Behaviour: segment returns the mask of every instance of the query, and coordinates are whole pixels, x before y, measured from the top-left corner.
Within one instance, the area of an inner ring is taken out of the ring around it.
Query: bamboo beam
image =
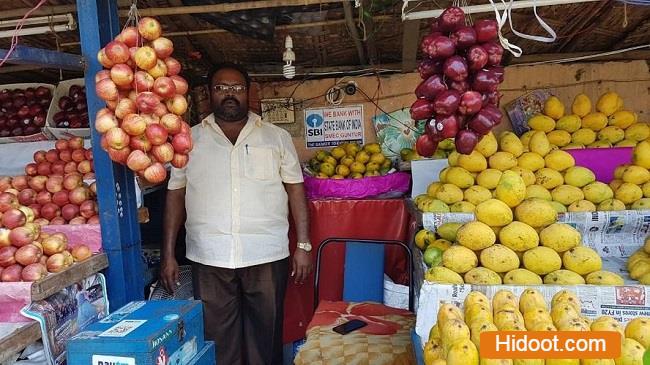
[[[567,58],[582,57],[592,55],[597,52],[579,52],[575,53],[561,53],[539,54],[524,55],[518,58],[513,58],[508,66],[514,65],[553,61],[554,60]],[[650,50],[636,50],[617,54],[595,57],[579,61],[581,62],[595,62],[610,61],[633,60],[650,60]]]
[[[234,3],[227,3],[207,5],[188,6],[184,6],[160,8],[151,8],[139,9],[140,16],[160,16],[186,14],[220,13],[278,7],[291,7],[296,6],[319,5],[331,3],[337,3],[350,0],[262,0],[258,1],[253,1]],[[128,14],[128,10],[120,10],[120,15],[124,16]]]
[[[302,23],[283,25],[275,26],[276,31],[281,30],[290,30],[315,27],[337,25],[346,23],[346,19],[341,19],[337,20],[331,20],[306,23]],[[227,30],[219,28],[215,28],[213,29],[208,29],[185,31],[166,32],[162,35],[166,37],[193,36],[212,34],[229,33]],[[372,17],[376,23],[396,19],[394,16],[386,15]],[[80,42],[69,42],[65,43],[61,43],[60,46],[63,47],[78,46]]]
[[[228,3],[207,5],[187,6],[160,7],[139,9],[140,16],[160,16],[185,14],[218,13],[266,8],[316,5],[332,3],[337,3],[350,0],[260,0],[235,3]],[[43,6],[36,11],[31,15],[52,15],[73,12],[77,12],[76,5],[55,5],[53,6]],[[17,9],[4,11],[0,14],[0,19],[16,18],[24,16],[24,14],[32,8],[21,8]],[[117,5],[124,8],[119,10],[120,17],[127,17],[131,1],[126,0],[119,0]]]
[[[210,61],[215,64],[221,61],[217,50],[215,47],[211,47],[211,41],[210,37],[204,34],[196,36],[196,41],[198,41],[198,47],[196,47],[188,37],[182,39],[193,48],[199,48],[201,53],[206,53]],[[174,20],[178,20],[184,26],[179,29],[195,28],[199,25],[198,21],[192,15],[183,14]],[[183,4],[181,0],[168,0],[171,6],[182,6]]]

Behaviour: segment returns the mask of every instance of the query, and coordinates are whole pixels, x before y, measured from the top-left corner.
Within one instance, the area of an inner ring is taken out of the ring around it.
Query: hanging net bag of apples
[[[149,183],[157,184],[166,180],[168,164],[176,168],[183,168],[188,162],[188,155],[193,146],[190,127],[183,117],[187,113],[188,105],[186,97],[189,83],[180,75],[181,63],[172,56],[174,46],[171,40],[162,36],[162,27],[158,20],[151,17],[139,17],[135,0],[129,11],[128,18],[120,34],[98,51],[97,57],[104,69],[96,73],[96,95],[106,103],[106,107],[99,110],[96,115],[94,127],[102,135],[101,145],[113,161],[125,165]]]

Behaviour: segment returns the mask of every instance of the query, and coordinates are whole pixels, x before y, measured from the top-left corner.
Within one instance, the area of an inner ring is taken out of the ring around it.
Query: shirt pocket
[[[273,149],[270,148],[246,146],[245,157],[245,176],[250,179],[259,180],[270,180],[273,176],[274,161],[273,154]]]

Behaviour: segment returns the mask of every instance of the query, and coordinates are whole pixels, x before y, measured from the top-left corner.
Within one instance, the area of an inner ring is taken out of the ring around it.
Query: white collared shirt
[[[288,198],[283,183],[303,183],[303,178],[298,156],[289,133],[273,124],[262,122],[259,116],[251,112],[234,146],[216,123],[212,114],[191,129],[194,147],[190,153],[188,165],[180,170],[173,167],[168,185],[169,191],[186,187],[185,203],[187,215],[186,224],[186,255],[188,259],[205,265],[227,268],[238,268],[276,261],[288,257],[288,215],[289,211]]]

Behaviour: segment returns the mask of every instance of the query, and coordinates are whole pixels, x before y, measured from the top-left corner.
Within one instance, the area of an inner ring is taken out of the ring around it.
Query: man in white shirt
[[[172,170],[167,193],[164,223],[161,281],[172,292],[178,281],[178,266],[174,253],[178,231],[185,217],[187,258],[193,262],[194,295],[203,301],[206,339],[216,341],[219,364],[264,364],[273,365],[282,363],[282,339],[283,303],[289,267],[288,228],[289,207],[294,220],[299,245],[293,257],[291,275],[297,283],[303,283],[312,270],[309,237],[309,218],[300,164],[290,134],[279,127],[261,121],[260,116],[248,111],[248,94],[250,79],[247,73],[237,65],[225,64],[214,68],[209,76],[213,113],[191,129],[194,145],[185,168]]]

